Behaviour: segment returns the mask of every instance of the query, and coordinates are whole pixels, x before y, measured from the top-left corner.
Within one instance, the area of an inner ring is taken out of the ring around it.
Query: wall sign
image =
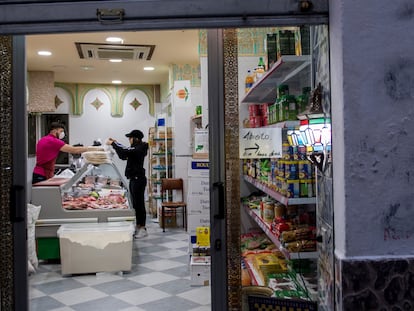
[[[268,158],[273,157],[278,158],[282,157],[282,128],[246,128],[244,129],[240,129],[239,148],[240,158],[244,159],[251,158]]]

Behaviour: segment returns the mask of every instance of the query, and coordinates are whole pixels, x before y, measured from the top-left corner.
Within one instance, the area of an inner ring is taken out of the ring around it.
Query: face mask
[[[65,132],[63,130],[59,135],[59,137],[58,138],[62,140],[65,136]]]

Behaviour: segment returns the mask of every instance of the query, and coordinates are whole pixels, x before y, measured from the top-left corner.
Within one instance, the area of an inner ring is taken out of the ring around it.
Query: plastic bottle
[[[247,93],[251,88],[253,86],[254,80],[253,76],[250,70],[248,70],[245,80],[245,93]]]
[[[265,72],[266,67],[265,66],[265,64],[263,58],[264,57],[259,57],[258,67],[262,67]]]

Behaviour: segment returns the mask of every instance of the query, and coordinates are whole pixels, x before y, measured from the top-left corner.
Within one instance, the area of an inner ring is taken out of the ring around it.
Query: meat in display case
[[[36,237],[56,237],[59,226],[63,224],[74,223],[90,223],[120,221],[133,221],[135,213],[132,207],[129,195],[128,186],[124,178],[120,173],[116,166],[111,162],[106,163],[96,164],[87,163],[71,178],[61,178],[55,177],[45,181],[34,184],[32,188],[32,203],[41,206],[41,211],[36,226]]]

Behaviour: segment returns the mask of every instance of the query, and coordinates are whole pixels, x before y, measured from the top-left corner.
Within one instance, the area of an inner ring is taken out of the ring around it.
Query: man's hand
[[[108,138],[106,142],[107,145],[112,145],[113,142],[116,142],[116,140],[112,138]]]

